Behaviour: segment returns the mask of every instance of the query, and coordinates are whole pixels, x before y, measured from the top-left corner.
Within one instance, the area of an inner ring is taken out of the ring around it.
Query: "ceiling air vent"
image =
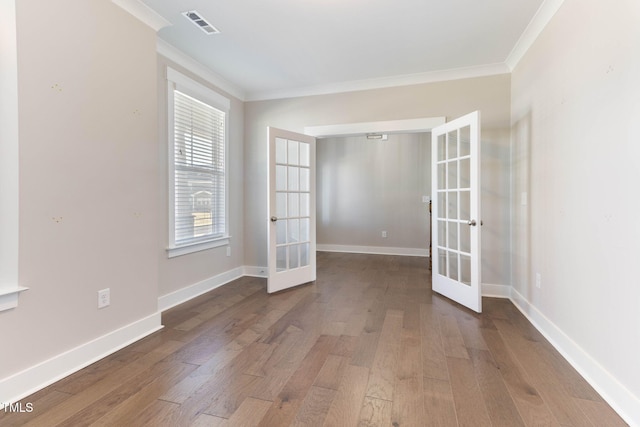
[[[208,35],[221,33],[220,31],[204,19],[200,14],[200,13],[194,10],[195,11],[191,11],[183,12],[182,14]]]

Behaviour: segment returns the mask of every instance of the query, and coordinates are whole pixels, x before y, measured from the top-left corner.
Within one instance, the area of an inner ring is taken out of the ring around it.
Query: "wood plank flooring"
[[[163,313],[164,329],[22,400],[33,404],[32,413],[0,413],[1,426],[440,426],[622,426],[626,424],[531,325],[508,300],[484,298],[484,313],[480,316],[431,292],[427,258],[325,253],[318,253],[318,278],[315,283],[267,296],[265,279],[243,278]]]

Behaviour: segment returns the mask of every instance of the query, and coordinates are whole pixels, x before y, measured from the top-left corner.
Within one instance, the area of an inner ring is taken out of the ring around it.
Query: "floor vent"
[[[186,18],[193,22],[196,26],[209,35],[216,34],[220,33],[220,31],[204,19],[200,14],[200,13],[194,10],[195,11],[188,11],[182,13]]]

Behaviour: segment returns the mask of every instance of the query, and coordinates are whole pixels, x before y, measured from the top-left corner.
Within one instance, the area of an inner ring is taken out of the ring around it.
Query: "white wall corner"
[[[196,283],[159,297],[158,300],[158,310],[162,312],[226,284],[243,276],[244,272],[243,266],[233,269]]]
[[[511,298],[511,291],[512,287],[510,285],[506,285],[492,284],[482,283],[481,288],[481,292],[483,297],[503,298]]]
[[[139,0],[112,0],[112,2],[126,11],[156,31],[156,32],[165,27],[173,24],[167,20],[148,6]]]
[[[123,327],[110,332],[93,340],[51,358],[6,378],[0,380],[0,402],[6,402],[14,403],[53,383],[151,334],[161,329],[161,314],[157,312]]]
[[[158,37],[156,49],[158,54],[185,68],[214,86],[222,90],[244,102],[247,98],[244,90],[214,72],[209,68],[194,59],[182,51]]]
[[[603,398],[628,424],[640,426],[640,397],[636,396],[623,385],[619,381],[548,318],[516,290],[511,288],[511,301],[533,325],[553,346]]]
[[[244,266],[244,276],[263,278],[267,278],[268,276],[268,267],[250,266]]]
[[[554,16],[565,0],[545,0],[540,7],[528,25],[523,32],[505,61],[506,64],[512,72],[523,57]]]

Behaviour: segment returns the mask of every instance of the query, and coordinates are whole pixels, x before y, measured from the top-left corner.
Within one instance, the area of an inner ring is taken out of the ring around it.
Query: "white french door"
[[[480,215],[480,113],[477,111],[432,129],[432,243],[433,247],[432,280],[433,290],[477,312],[482,312],[481,298]]]
[[[268,131],[268,219],[268,270],[267,291],[271,293],[316,280],[316,223],[315,200],[315,137],[270,127]]]

